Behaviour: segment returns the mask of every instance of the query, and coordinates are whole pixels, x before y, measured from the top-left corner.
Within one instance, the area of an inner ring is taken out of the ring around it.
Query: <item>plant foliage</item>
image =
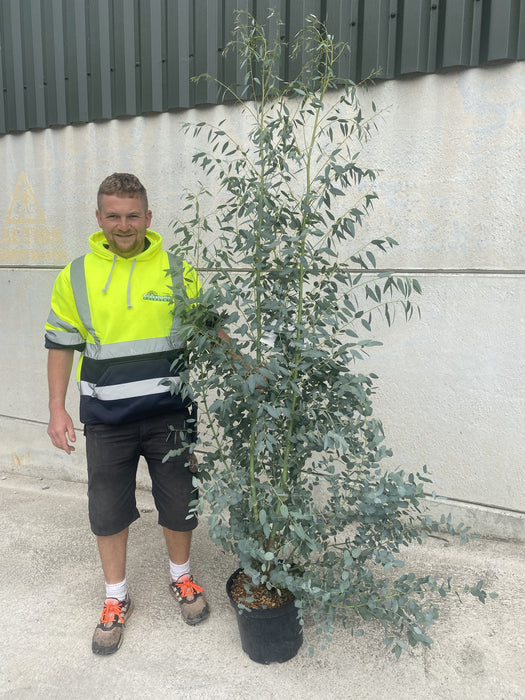
[[[204,451],[199,480],[201,496],[196,509],[202,512],[206,503],[211,539],[226,551],[234,553],[254,583],[292,591],[300,616],[309,609],[320,630],[329,636],[338,618],[353,629],[360,620],[379,620],[396,655],[409,644],[431,644],[426,631],[438,615],[435,599],[451,590],[449,582],[401,572],[400,549],[440,527],[422,515],[421,498],[428,475],[385,471],[379,464],[386,455],[381,424],[372,413],[373,376],[358,372],[359,360],[374,342],[369,334],[374,316],[382,315],[389,325],[399,310],[409,319],[414,312],[413,295],[422,292],[417,280],[377,270],[377,259],[398,243],[387,235],[362,242],[362,224],[374,201],[375,171],[360,164],[360,151],[372,133],[377,112],[366,117],[358,99],[363,88],[334,75],[343,45],[337,45],[312,16],[296,38],[293,53],[302,56],[301,74],[285,83],[277,75],[282,44],[268,39],[263,28],[249,16],[239,15],[235,38],[227,50],[238,52],[245,77],[243,86],[223,87],[232,99],[241,94],[242,123],[251,125],[247,139],[228,131],[226,123],[185,125],[186,134],[207,139],[208,149],[194,154],[193,161],[206,174],[201,191],[187,194],[186,218],[175,223],[176,244],[173,248],[209,276],[198,304],[176,303],[182,332],[187,340],[189,385],[206,424],[201,441]],[[218,340],[219,327],[228,331],[230,343]],[[480,585],[470,590],[483,601],[486,593]],[[203,213],[210,204],[216,205],[213,213]]]

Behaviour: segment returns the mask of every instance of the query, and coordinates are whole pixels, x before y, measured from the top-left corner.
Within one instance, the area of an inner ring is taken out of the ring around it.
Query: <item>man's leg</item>
[[[97,542],[106,584],[117,584],[124,580],[126,576],[126,556],[129,527],[119,533],[109,536],[97,536]]]
[[[152,480],[152,492],[159,515],[159,523],[163,529],[169,555],[170,579],[170,592],[181,605],[181,613],[184,621],[192,626],[208,617],[209,609],[203,594],[203,589],[194,582],[190,569],[190,552],[192,533],[197,524],[197,518],[195,514],[188,518],[190,503],[198,498],[198,491],[193,482],[194,474],[188,469],[189,453],[185,446],[187,431],[185,410],[179,410],[169,415],[152,419],[144,424],[144,437],[141,444],[143,454],[147,462]],[[180,454],[173,454],[166,460],[166,452],[180,447]]]
[[[183,565],[190,559],[190,552],[192,535],[192,531],[180,532],[171,530],[165,527],[163,527],[164,534],[168,550],[170,561],[178,565]]]
[[[139,517],[135,499],[135,478],[140,449],[135,438],[136,426],[131,424],[122,426],[87,425],[85,429],[88,473],[89,516],[92,530],[96,536],[105,582],[105,602],[100,620],[95,629],[92,642],[93,653],[106,655],[114,653],[122,645],[124,625],[133,608],[127,589],[126,576],[126,558],[129,524]]]

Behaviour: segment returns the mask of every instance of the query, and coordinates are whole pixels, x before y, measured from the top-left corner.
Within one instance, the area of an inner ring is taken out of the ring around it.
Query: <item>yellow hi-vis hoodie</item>
[[[59,273],[52,292],[51,309],[46,326],[45,342],[47,348],[74,348],[83,352],[77,367],[77,381],[80,392],[80,420],[86,424],[119,424],[181,408],[189,402],[181,397],[180,372],[184,343],[178,332],[177,320],[173,313],[173,290],[178,290],[191,301],[199,296],[201,287],[195,270],[186,262],[162,250],[162,238],[158,233],[147,230],[145,250],[133,258],[124,258],[110,252],[103,231],[95,232],[89,239],[91,252],[73,261]]]

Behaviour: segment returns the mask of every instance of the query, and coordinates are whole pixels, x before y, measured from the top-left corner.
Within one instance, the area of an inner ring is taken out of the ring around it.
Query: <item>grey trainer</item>
[[[193,577],[189,574],[184,574],[175,581],[170,583],[170,592],[173,596],[181,605],[181,613],[183,621],[190,625],[195,625],[206,619],[209,615],[209,607],[203,594],[203,589],[193,582]]]
[[[112,598],[106,599],[100,620],[95,630],[92,641],[92,649],[93,653],[103,655],[108,655],[117,651],[120,647],[122,643],[124,626],[126,621],[132,613],[133,606],[128,593],[122,602]]]

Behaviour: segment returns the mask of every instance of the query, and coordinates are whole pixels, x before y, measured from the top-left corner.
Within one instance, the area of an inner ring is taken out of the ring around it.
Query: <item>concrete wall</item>
[[[379,202],[366,224],[367,232],[392,235],[402,244],[379,264],[416,271],[425,292],[421,299],[422,320],[400,321],[391,328],[377,327],[385,346],[374,351],[364,364],[379,375],[376,405],[395,455],[392,463],[414,471],[426,463],[433,475],[435,491],[442,497],[484,506],[483,513],[525,512],[524,456],[525,452],[524,409],[525,284],[524,201],[525,62],[411,77],[377,84],[369,94],[385,112],[379,119],[379,133],[363,153],[366,164],[384,170],[378,181]],[[3,174],[0,190],[0,283],[3,341],[0,347],[0,469],[84,480],[83,441],[79,425],[77,455],[69,458],[54,451],[46,436],[47,394],[43,328],[54,278],[62,264],[85,251],[89,233],[97,228],[94,215],[96,190],[103,177],[116,170],[134,171],[147,186],[154,215],[152,226],[170,240],[170,221],[180,211],[182,189],[196,185],[199,175],[190,162],[196,144],[181,133],[182,121],[229,118],[242,131],[239,110],[215,107],[0,136],[0,158]],[[69,410],[77,418],[76,388],[70,387]]]

